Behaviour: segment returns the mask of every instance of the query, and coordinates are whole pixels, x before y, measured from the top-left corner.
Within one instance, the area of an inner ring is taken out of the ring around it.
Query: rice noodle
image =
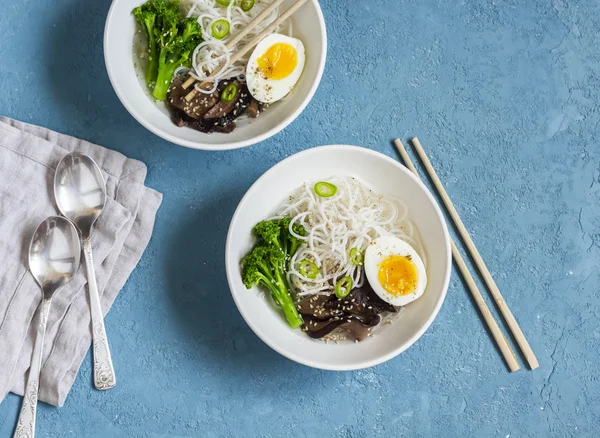
[[[227,50],[226,43],[241,30],[247,26],[255,17],[268,7],[272,0],[266,0],[256,1],[254,5],[249,11],[245,12],[232,0],[227,7],[221,6],[214,0],[182,0],[180,4],[186,16],[196,18],[202,27],[204,41],[194,49],[192,57],[193,70],[189,74],[199,81],[208,80],[213,81],[213,88],[206,90],[194,85],[199,92],[210,94],[217,88],[220,80],[235,78],[245,82],[245,72],[251,51],[233,64],[229,65],[230,56],[240,48],[244,46],[278,18],[279,13],[277,7],[238,43],[232,50]],[[211,27],[214,22],[221,19],[227,20],[230,26],[230,30],[226,37],[220,40],[213,37]],[[224,61],[228,63],[226,67],[217,74],[209,75]],[[288,28],[291,36],[291,21]],[[280,32],[279,26],[274,32]]]
[[[355,287],[361,287],[364,281],[363,266],[354,266],[349,257],[350,250],[355,247],[363,254],[370,242],[379,236],[392,235],[401,238],[413,246],[426,266],[426,260],[418,230],[409,220],[407,207],[402,201],[376,193],[353,177],[336,176],[325,180],[336,185],[338,189],[334,197],[324,198],[316,195],[313,188],[314,183],[305,183],[293,193],[276,209],[274,217],[291,217],[290,232],[305,242],[292,258],[287,276],[287,280],[298,297],[314,295],[331,295],[334,291],[337,280],[344,276],[349,276],[353,279]],[[304,259],[311,260],[320,268],[318,278],[312,279],[303,276],[297,269],[298,263]],[[297,223],[303,225],[307,232],[307,236],[296,235],[292,229],[292,225]]]

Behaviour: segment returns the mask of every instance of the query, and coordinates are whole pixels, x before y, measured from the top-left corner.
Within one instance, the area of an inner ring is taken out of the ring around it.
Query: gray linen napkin
[[[0,402],[9,391],[22,395],[33,349],[34,315],[41,298],[41,290],[28,271],[27,256],[30,237],[39,223],[48,216],[59,214],[53,198],[52,186],[56,165],[65,154],[75,150],[90,155],[102,169],[107,185],[107,203],[92,232],[92,242],[97,279],[103,313],[107,313],[120,290],[137,264],[151,237],[156,214],[162,199],[161,194],[144,186],[146,166],[119,153],[85,141],[0,116]],[[85,269],[80,269],[76,276],[54,296],[47,324],[39,398],[53,405],[62,406],[91,343],[90,311],[86,283]]]

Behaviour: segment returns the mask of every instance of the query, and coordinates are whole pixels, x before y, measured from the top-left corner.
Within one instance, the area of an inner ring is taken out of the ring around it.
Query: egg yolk
[[[399,296],[411,294],[416,289],[418,280],[418,274],[417,269],[410,257],[404,256],[392,255],[383,260],[379,267],[378,278],[381,285],[387,292],[394,296]]]
[[[263,75],[266,79],[279,80],[286,78],[295,70],[298,62],[296,49],[292,45],[285,43],[277,43],[270,46],[257,60],[257,64]]]

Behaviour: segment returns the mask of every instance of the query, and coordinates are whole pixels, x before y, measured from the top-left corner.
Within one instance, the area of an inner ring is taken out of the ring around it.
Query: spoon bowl
[[[89,156],[78,153],[71,153],[62,158],[56,169],[54,184],[54,194],[60,212],[78,227],[84,238],[89,235],[92,226],[103,211],[106,201],[105,181],[99,167]]]
[[[73,277],[79,268],[81,252],[79,237],[76,229],[70,221],[62,217],[52,216],[43,221],[36,230],[31,241],[29,251],[29,264],[30,270],[35,279],[42,289],[45,296],[50,296]]]

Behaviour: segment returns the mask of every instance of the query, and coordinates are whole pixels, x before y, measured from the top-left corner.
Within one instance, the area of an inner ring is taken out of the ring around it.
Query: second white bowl
[[[244,319],[255,333],[268,345],[283,355],[297,362],[317,368],[335,370],[352,370],[376,365],[392,358],[408,348],[424,333],[436,316],[445,298],[451,270],[451,256],[448,230],[440,210],[427,188],[401,164],[382,154],[363,148],[352,146],[325,146],[308,150],[292,156],[274,166],[255,182],[241,201],[232,219],[226,243],[226,268],[229,285],[235,302]],[[280,314],[257,289],[247,290],[241,280],[240,261],[251,249],[255,240],[252,234],[253,226],[271,215],[275,209],[289,194],[306,181],[323,180],[334,175],[349,175],[357,178],[379,193],[391,195],[404,201],[408,208],[410,218],[419,230],[427,259],[428,281],[424,296],[406,306],[402,316],[391,325],[384,327],[375,335],[358,344],[348,343],[334,344],[313,340],[300,330],[292,330]]]

